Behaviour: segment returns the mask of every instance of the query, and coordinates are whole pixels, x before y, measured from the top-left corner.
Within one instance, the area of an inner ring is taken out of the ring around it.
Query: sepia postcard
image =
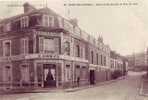
[[[148,100],[148,12],[148,0],[0,0],[0,100]]]

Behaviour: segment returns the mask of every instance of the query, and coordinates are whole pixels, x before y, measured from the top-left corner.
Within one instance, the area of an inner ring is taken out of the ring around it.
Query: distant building
[[[116,71],[117,70],[121,72],[123,74],[125,74],[128,70],[128,61],[125,59],[126,58],[118,54],[114,51],[111,51],[110,56],[111,64],[110,65],[112,72]]]
[[[147,65],[147,56],[146,52],[142,52],[140,53],[136,53],[132,55],[128,55],[126,58],[128,59],[129,67],[129,68],[133,70],[138,70],[136,71],[140,70],[138,71],[142,70],[146,70],[145,69]]]

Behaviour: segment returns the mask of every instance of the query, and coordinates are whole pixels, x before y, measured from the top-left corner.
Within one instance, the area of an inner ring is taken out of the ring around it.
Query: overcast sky
[[[111,49],[112,49],[123,55],[131,54],[134,52],[139,52],[144,51],[144,50],[148,45],[148,1],[146,0],[128,0],[129,2],[134,3],[138,3],[135,5],[113,6],[64,6],[64,4],[77,3],[83,4],[86,3],[94,4],[99,3],[99,4],[106,3],[120,3],[128,1],[126,0],[47,0],[48,1],[47,3],[48,7],[52,9],[62,16],[73,18],[77,18],[80,28],[84,30],[88,33],[93,35],[95,37],[102,35],[105,43],[110,45]],[[23,12],[23,8],[20,6],[26,1],[24,0],[0,0],[0,19],[10,16],[12,16]],[[34,5],[38,8],[45,7],[46,5],[46,0],[30,0],[25,0],[27,1]]]

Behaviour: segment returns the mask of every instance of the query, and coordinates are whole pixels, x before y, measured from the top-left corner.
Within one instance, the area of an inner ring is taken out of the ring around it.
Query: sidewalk
[[[144,76],[143,76],[141,80],[142,81],[141,84],[140,91],[140,95],[144,96],[148,96],[148,77]]]
[[[121,77],[115,80],[111,80],[98,83],[97,84],[84,86],[72,88],[64,89],[65,92],[73,92],[86,89],[91,88],[97,87],[98,86],[110,84],[119,80],[124,79],[125,79],[125,76]]]
[[[16,90],[18,89],[14,90],[2,91],[1,90],[0,95],[5,94],[13,94],[20,93],[18,94],[25,93],[46,93],[50,92],[48,93],[53,92],[73,92],[86,89],[91,88],[97,87],[98,86],[110,84],[119,80],[124,79],[124,77],[121,77],[115,80],[111,80],[103,82],[98,83],[94,85],[89,85],[77,87],[65,89],[50,88],[33,89],[29,89],[31,90],[26,89]]]

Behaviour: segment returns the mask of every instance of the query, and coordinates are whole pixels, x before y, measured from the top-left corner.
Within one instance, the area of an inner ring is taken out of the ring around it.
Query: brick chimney
[[[24,13],[33,12],[31,11],[36,10],[36,8],[28,3],[27,2],[23,4],[24,9]]]

